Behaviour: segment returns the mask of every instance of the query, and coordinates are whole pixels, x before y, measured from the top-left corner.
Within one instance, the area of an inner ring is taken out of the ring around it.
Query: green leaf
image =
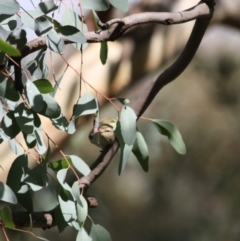
[[[94,10],[97,11],[106,11],[109,7],[109,3],[105,0],[97,0],[91,1],[87,0],[83,0],[82,3],[83,8],[88,9]]]
[[[14,116],[14,112],[12,111],[10,111],[3,117],[1,125],[2,129],[7,136],[11,139],[15,137],[21,130]]]
[[[108,47],[107,42],[101,42],[100,57],[101,61],[103,65],[106,63],[108,54]]]
[[[13,162],[10,168],[7,178],[7,185],[16,193],[18,192],[21,186],[21,183],[25,176],[28,172],[28,158],[26,154],[21,154],[23,155],[18,156]]]
[[[6,206],[2,208],[0,212],[1,220],[5,226],[6,227],[12,229],[15,227],[15,226],[12,219],[12,213],[9,207]]]
[[[66,26],[61,26],[60,31],[67,39],[73,42],[81,43],[83,43],[81,44],[86,43],[86,39],[84,35],[75,27],[70,25],[64,25]]]
[[[52,28],[52,23],[44,16],[42,16],[37,18],[36,17],[34,27],[35,33],[39,36],[40,36],[49,32]]]
[[[47,14],[59,8],[57,7],[59,6],[55,5],[56,4],[52,1],[47,1],[43,2],[39,3],[39,4],[36,9],[41,11],[45,14]]]
[[[50,93],[54,91],[54,89],[49,81],[50,80],[44,79],[40,79],[36,80],[33,82],[40,92],[41,93],[45,94]]]
[[[43,99],[44,103],[44,108],[40,111],[38,113],[51,119],[55,119],[59,117],[61,114],[61,109],[57,102],[56,101],[51,95],[47,94],[42,94]]]
[[[20,7],[19,3],[15,0],[0,0],[0,14],[3,14],[12,15],[18,12],[20,8]]]
[[[69,156],[71,160],[74,167],[81,173],[85,176],[87,176],[91,171],[89,167],[82,159],[77,156],[73,155],[71,155]]]
[[[51,29],[45,37],[46,40],[46,44],[49,49],[55,52],[60,54],[61,53],[62,53],[65,47],[65,43],[64,42],[61,38],[56,32],[55,30]]]
[[[9,78],[5,77],[0,71],[0,95],[5,98],[12,101],[18,101],[20,97],[18,92],[15,90],[14,86],[14,82],[12,78],[10,76]]]
[[[10,203],[15,204],[17,203],[17,199],[14,193],[11,188],[2,182],[0,180],[0,200],[6,202]]]
[[[33,112],[29,109],[25,107],[24,103],[20,103],[16,108],[14,112],[14,115],[17,122],[22,131],[26,134],[32,134],[34,130],[34,117]]]
[[[11,45],[7,43],[2,39],[0,37],[0,50],[7,54],[11,56],[21,56],[21,55],[20,51]]]
[[[167,121],[155,119],[151,119],[152,122],[156,127],[160,133],[168,137],[170,143],[179,154],[186,154],[186,148],[184,142],[180,133],[178,129],[171,123]]]
[[[16,29],[16,30],[11,32],[8,37],[7,40],[11,44],[16,44],[19,49],[24,46],[27,42],[26,31],[23,29]]]
[[[144,171],[147,172],[148,172],[149,167],[148,165],[149,157],[148,148],[143,136],[139,131],[137,131],[135,143],[134,143],[132,151],[136,157]]]
[[[127,106],[123,106],[123,107],[120,114],[121,130],[122,135],[125,143],[130,146],[135,142],[136,136],[136,123],[137,117],[133,109]]]
[[[103,227],[101,225],[92,223],[90,234],[90,237],[95,241],[112,241],[111,237],[107,230]]]
[[[114,6],[116,8],[124,12],[127,12],[128,10],[128,0],[109,0],[110,4]]]
[[[82,226],[81,231],[80,229],[77,235],[76,240],[77,241],[94,241],[96,240],[92,240],[91,236],[90,238],[89,236],[83,227]]]
[[[29,103],[31,107],[35,112],[39,112],[43,110],[45,106],[45,104],[43,100],[43,97],[35,85],[28,79],[25,86],[25,92]]]
[[[67,159],[63,159],[53,162],[48,163],[48,167],[52,169],[53,171],[57,172],[62,169],[66,169],[68,168],[68,164],[66,160]],[[70,159],[69,157],[68,159],[69,163],[72,164],[71,160]]]

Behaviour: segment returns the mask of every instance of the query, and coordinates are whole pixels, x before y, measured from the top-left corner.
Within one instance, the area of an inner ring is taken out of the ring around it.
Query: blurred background
[[[117,155],[103,175],[89,188],[89,193],[98,199],[99,205],[97,209],[88,211],[93,220],[106,228],[111,234],[113,241],[154,241],[158,240],[175,241],[231,241],[240,240],[240,82],[240,17],[239,12],[240,4],[238,0],[227,1],[217,0],[214,17],[192,62],[179,78],[162,89],[143,117],[167,120],[175,124],[181,132],[187,148],[187,154],[183,156],[177,154],[166,139],[158,134],[154,126],[149,122],[140,120],[138,126],[146,140],[150,152],[149,173],[144,173],[134,156],[131,157],[121,177],[117,175],[119,156]],[[83,77],[99,91],[110,97],[125,97],[130,99],[132,104],[136,101],[140,86],[156,76],[174,61],[184,46],[191,31],[193,22],[173,26],[143,25],[132,29],[117,41],[108,44],[109,54],[106,66],[101,65],[99,57],[100,44],[90,44],[83,53]],[[42,119],[43,127],[63,150],[67,154],[78,155],[90,165],[99,156],[99,149],[90,144],[87,136],[92,126],[93,117],[88,117],[80,121],[78,131],[71,136],[66,135],[55,129],[48,120]],[[195,5],[199,1],[181,0],[168,1],[164,0],[139,0],[131,2],[129,11],[126,15],[140,12],[155,11],[181,11]],[[66,116],[71,117],[72,105],[77,101],[79,85],[78,76],[69,68],[63,78],[57,98]],[[35,230],[40,235],[46,235],[50,240],[75,240],[76,232],[69,228],[61,236],[56,239],[57,228],[45,231]],[[101,105],[101,117],[116,117],[118,111],[98,94]],[[6,145],[1,144],[1,165],[7,170],[15,157]],[[80,53],[68,46],[64,54],[72,66],[79,71]],[[112,18],[124,17],[123,13],[112,8],[108,12],[98,13],[103,23]],[[60,76],[66,67],[64,62],[55,56],[54,64],[55,74]],[[86,13],[86,21],[90,30],[94,30],[92,17]],[[58,160],[62,156],[53,148],[52,161]],[[6,172],[0,178],[6,179]],[[25,240],[31,236],[23,235]],[[52,80],[52,72],[48,77]]]

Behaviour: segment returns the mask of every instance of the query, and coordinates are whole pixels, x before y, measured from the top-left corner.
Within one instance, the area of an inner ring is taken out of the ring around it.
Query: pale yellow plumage
[[[94,133],[94,132],[93,128],[89,134],[89,138],[92,143],[103,149],[104,148],[109,145],[113,143],[115,139],[115,135],[113,129],[115,128],[117,121],[116,119],[110,118],[104,118],[100,120],[98,131]]]

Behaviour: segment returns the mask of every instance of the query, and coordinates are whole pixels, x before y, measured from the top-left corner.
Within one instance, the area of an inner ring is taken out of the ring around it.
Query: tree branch
[[[153,100],[159,91],[166,85],[178,77],[185,69],[191,61],[195,54],[201,42],[213,14],[213,8],[204,3],[200,3],[196,6],[201,6],[206,11],[204,15],[202,15],[206,18],[198,18],[196,21],[191,34],[187,43],[183,51],[175,62],[154,80],[150,81],[148,86],[143,90],[139,98],[137,99],[133,108],[139,118],[150,104]],[[87,189],[103,172],[109,164],[112,158],[118,150],[119,146],[118,142],[116,140],[111,147],[104,151],[93,164],[91,173],[87,176],[81,178],[79,182],[81,188]],[[186,11],[191,11],[190,9]],[[208,13],[208,15],[205,14]]]
[[[178,24],[194,20],[195,19],[207,17],[211,14],[208,6],[205,2],[200,2],[195,6],[187,10],[180,12],[175,13],[159,12],[150,12],[134,14],[126,17],[122,19],[113,19],[104,24],[105,23],[99,24],[102,26],[102,30],[94,32],[95,31],[83,33],[88,43],[93,43],[109,41],[114,41],[122,36],[126,31],[134,26],[150,23],[156,23],[160,24],[169,25]],[[41,49],[46,48],[46,42],[44,37],[40,37],[29,42],[20,50],[21,54],[21,59],[32,53]],[[66,44],[72,43],[72,42],[63,37],[62,38]]]

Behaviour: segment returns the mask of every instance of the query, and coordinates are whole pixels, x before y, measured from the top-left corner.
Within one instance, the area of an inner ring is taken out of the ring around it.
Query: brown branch
[[[132,15],[125,18],[120,21],[109,21],[106,26],[107,28],[113,24],[117,26],[115,26],[97,33],[93,32],[85,33],[85,37],[87,38],[87,42],[93,42],[112,41],[121,36],[129,28],[136,25],[146,23],[150,23],[175,24],[197,19],[189,39],[183,51],[176,61],[153,81],[149,82],[148,86],[140,96],[133,108],[138,116],[139,116],[145,111],[159,91],[167,84],[177,78],[185,69],[191,61],[195,54],[211,19],[213,12],[213,8],[209,6],[204,2],[200,2],[198,5],[190,9],[180,13],[149,13]],[[102,174],[109,164],[119,148],[119,144],[116,140],[112,146],[106,148],[100,155],[91,167],[91,172],[88,176],[80,178],[79,184],[86,194],[86,189]],[[39,221],[40,226],[46,228],[54,226],[54,215],[52,210],[48,212],[41,212],[41,215],[34,217],[40,213],[33,213],[32,216],[36,225]],[[46,46],[44,38],[39,38],[30,42],[21,50],[23,57],[33,52],[42,48],[46,48]],[[19,220],[19,213],[16,213],[12,216],[15,223],[17,219],[23,226],[30,222],[25,222],[20,218]],[[213,4],[214,0],[204,0],[207,2]],[[26,220],[30,221],[28,216],[25,211],[25,216]]]
[[[126,17],[122,19],[113,19],[104,24],[104,23],[99,24],[102,26],[102,30],[94,32],[89,32],[83,33],[88,43],[92,43],[109,41],[113,41],[121,37],[126,31],[134,26],[143,24],[152,23],[156,23],[160,24],[169,25],[178,24],[194,20],[195,19],[207,17],[210,15],[210,10],[206,3],[202,2],[193,7],[187,10],[180,12],[173,13],[161,12],[150,12],[134,14]],[[46,48],[46,42],[44,37],[40,37],[27,43],[21,50],[21,59],[32,53],[41,49]],[[66,44],[72,43],[72,42],[63,37],[62,38]]]
[[[133,108],[136,113],[138,117],[141,116],[161,89],[170,82],[177,78],[185,69],[191,61],[195,54],[199,46],[213,14],[213,9],[203,2],[196,6],[201,6],[206,11],[204,15],[202,15],[206,18],[198,18],[196,21],[191,34],[187,43],[183,51],[175,62],[154,80],[150,82],[148,86],[143,90],[139,98],[137,99]],[[87,176],[83,177],[79,180],[80,187],[87,189],[103,172],[109,164],[112,158],[118,150],[119,146],[118,142],[116,140],[112,147],[104,151],[93,164],[91,173]],[[205,17],[208,12],[208,18]]]

